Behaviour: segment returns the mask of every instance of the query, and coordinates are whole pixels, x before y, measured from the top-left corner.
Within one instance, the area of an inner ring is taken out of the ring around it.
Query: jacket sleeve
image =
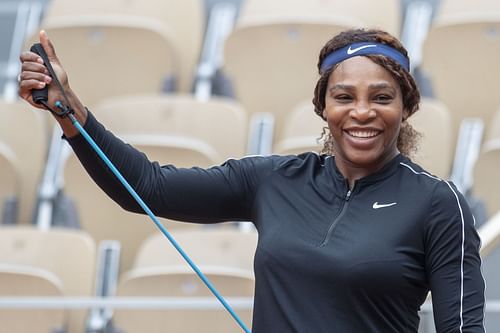
[[[228,160],[222,165],[205,169],[196,167],[190,168],[177,168],[172,165],[161,165],[157,162],[152,162],[142,153],[130,145],[123,142],[108,131],[89,113],[84,128],[129,183],[154,213],[159,216],[182,221],[206,223],[241,220],[250,221],[254,195],[262,179],[272,168],[272,160],[261,157],[244,158],[240,160]],[[81,135],[67,139],[81,163],[91,177],[104,192],[124,209],[134,212],[143,213],[142,209]]]
[[[426,269],[430,285],[436,330],[440,333],[455,332],[484,332],[484,290],[485,286],[481,271],[481,260],[479,254],[480,240],[474,225],[474,220],[469,207],[461,193],[451,183],[442,181],[435,190],[432,200],[431,215],[426,232]]]

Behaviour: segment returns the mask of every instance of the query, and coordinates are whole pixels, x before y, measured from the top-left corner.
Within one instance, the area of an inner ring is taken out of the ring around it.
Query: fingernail
[[[50,83],[52,80],[53,79],[49,76],[45,76],[45,81],[46,83]]]
[[[45,82],[41,82],[37,85],[41,88],[44,88],[46,84]]]
[[[38,59],[37,57],[37,62],[41,64],[45,64],[44,63],[43,59],[39,57]]]

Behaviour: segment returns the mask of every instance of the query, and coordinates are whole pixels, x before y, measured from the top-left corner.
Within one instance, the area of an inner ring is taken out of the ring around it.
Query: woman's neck
[[[339,156],[335,156],[335,162],[338,169],[343,176],[347,181],[351,190],[353,189],[354,183],[358,180],[368,176],[375,173],[380,170],[395,157],[400,153],[397,150],[394,154],[388,155],[382,159],[370,164],[364,165],[358,165],[351,162]]]

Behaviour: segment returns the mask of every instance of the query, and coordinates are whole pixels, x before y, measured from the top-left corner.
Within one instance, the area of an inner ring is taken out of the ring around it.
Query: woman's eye
[[[352,98],[348,95],[341,94],[343,95],[339,95],[335,96],[335,99],[339,101],[343,101],[344,102],[352,100]]]
[[[388,95],[378,95],[375,97],[375,101],[383,103],[387,103],[391,101],[392,99],[392,97]]]

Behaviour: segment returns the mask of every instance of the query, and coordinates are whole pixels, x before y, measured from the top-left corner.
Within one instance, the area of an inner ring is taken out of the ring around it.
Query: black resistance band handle
[[[34,102],[38,104],[48,103],[48,85],[45,85],[45,87],[40,89],[33,89],[32,92],[32,97]],[[30,51],[35,53],[42,57],[44,64],[46,67],[51,66],[46,53],[45,52],[41,44],[40,43],[36,43],[31,46]]]

